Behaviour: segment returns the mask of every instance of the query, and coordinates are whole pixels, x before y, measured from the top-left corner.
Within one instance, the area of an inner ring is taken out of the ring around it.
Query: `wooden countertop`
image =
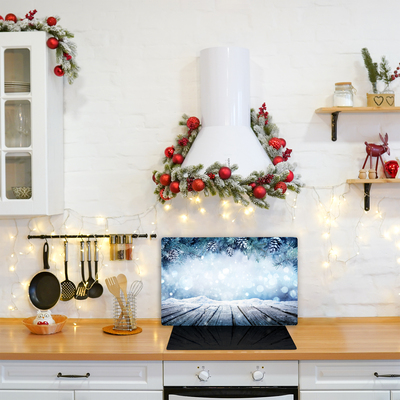
[[[204,360],[347,360],[400,359],[400,318],[395,317],[373,318],[300,318],[297,326],[289,326],[288,330],[297,346],[297,350],[251,351],[167,351],[166,348],[172,327],[163,327],[158,319],[139,320],[138,324],[143,330],[140,334],[128,336],[119,336],[107,334],[102,331],[103,326],[112,324],[110,320],[91,319],[79,320],[69,319],[61,332],[53,335],[34,335],[22,323],[22,319],[0,319],[0,358],[5,360]]]

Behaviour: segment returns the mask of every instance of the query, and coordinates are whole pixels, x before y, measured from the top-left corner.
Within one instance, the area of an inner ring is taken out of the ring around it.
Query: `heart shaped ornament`
[[[384,169],[385,167],[385,175],[389,178],[396,178],[399,169],[399,165],[398,162],[394,160],[390,160],[390,161],[385,162]]]

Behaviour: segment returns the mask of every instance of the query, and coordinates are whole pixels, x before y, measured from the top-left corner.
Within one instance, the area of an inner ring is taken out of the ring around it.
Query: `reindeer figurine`
[[[369,156],[370,160],[369,178],[377,178],[378,163],[380,159],[382,164],[384,167],[384,161],[383,163],[382,155],[387,152],[388,155],[390,155],[390,150],[388,144],[388,134],[386,133],[384,139],[380,133],[379,136],[383,143],[382,145],[378,145],[371,143],[365,142],[367,155],[364,163],[362,169],[363,171],[366,164]],[[375,171],[372,167],[372,157],[376,157],[376,164]]]

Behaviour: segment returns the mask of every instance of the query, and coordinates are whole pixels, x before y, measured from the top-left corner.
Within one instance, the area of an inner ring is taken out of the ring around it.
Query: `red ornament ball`
[[[286,184],[283,182],[279,182],[275,185],[274,190],[276,190],[281,189],[283,194],[286,192],[287,188]]]
[[[200,125],[200,120],[196,117],[190,117],[187,121],[187,126],[191,131],[197,129]]]
[[[0,14],[0,20],[4,20],[4,19]]]
[[[163,196],[164,189],[161,189],[160,192],[160,198],[166,201],[170,200],[172,198],[166,197]]]
[[[10,13],[5,16],[5,21],[11,21],[15,23],[17,22],[17,18],[15,14]]]
[[[180,187],[179,189],[180,182],[178,181],[174,181],[173,183],[172,181],[169,187],[171,192],[176,194],[180,192]]]
[[[290,182],[294,179],[294,175],[292,171],[289,171],[289,173],[286,179],[285,178],[285,182]]]
[[[200,179],[195,179],[192,184],[193,191],[194,190],[198,192],[201,191],[205,188],[205,183]]]
[[[184,160],[184,157],[180,154],[177,154],[173,155],[173,156],[172,160],[174,164],[182,164]]]
[[[53,26],[57,24],[57,19],[53,17],[49,17],[47,20],[47,23],[49,26]]]
[[[67,53],[63,53],[63,55],[66,59],[68,61],[72,59],[72,56]]]
[[[255,186],[253,190],[253,194],[257,199],[261,199],[265,197],[266,193],[266,189],[262,186]]]
[[[175,150],[174,147],[175,146],[170,146],[165,149],[164,153],[167,158],[172,158]]]
[[[47,43],[47,46],[51,49],[56,49],[58,47],[59,43],[59,41],[54,37],[52,37],[48,39],[46,43]]]
[[[285,147],[286,145],[286,140],[282,138],[279,139],[281,142],[282,147]]]
[[[168,186],[171,182],[171,176],[168,174],[164,174],[162,175],[161,175],[160,179],[160,183],[165,186]]]
[[[59,65],[54,68],[54,72],[56,76],[61,77],[64,75],[64,72],[61,66],[62,65]]]
[[[385,170],[385,173],[388,178],[396,178],[399,169],[399,165],[398,162],[394,160],[390,160],[390,161],[385,162],[384,166]]]
[[[153,174],[152,179],[155,184],[158,184],[158,182],[157,182],[155,174]]]
[[[232,173],[230,168],[226,167],[221,167],[219,171],[219,177],[224,180],[225,180],[230,178]]]
[[[273,160],[273,164],[275,165],[283,161],[283,158],[280,156],[276,156]]]
[[[256,183],[252,182],[254,183],[250,183],[249,186],[253,188],[253,189],[257,186]]]
[[[274,137],[269,140],[268,144],[273,147],[277,150],[282,147],[282,144],[280,139],[275,137]]]

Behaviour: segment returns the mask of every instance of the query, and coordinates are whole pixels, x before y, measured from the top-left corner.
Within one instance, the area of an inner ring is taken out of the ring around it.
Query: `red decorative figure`
[[[383,143],[382,145],[378,145],[371,143],[369,143],[365,142],[367,155],[364,163],[362,168],[363,170],[365,166],[369,156],[370,160],[370,170],[373,170],[372,165],[372,157],[376,157],[376,164],[375,168],[376,178],[377,176],[378,178],[377,173],[379,158],[384,167],[384,163],[381,156],[386,152],[389,156],[390,154],[390,150],[388,146],[388,134],[386,133],[384,139],[380,133],[379,136]]]

